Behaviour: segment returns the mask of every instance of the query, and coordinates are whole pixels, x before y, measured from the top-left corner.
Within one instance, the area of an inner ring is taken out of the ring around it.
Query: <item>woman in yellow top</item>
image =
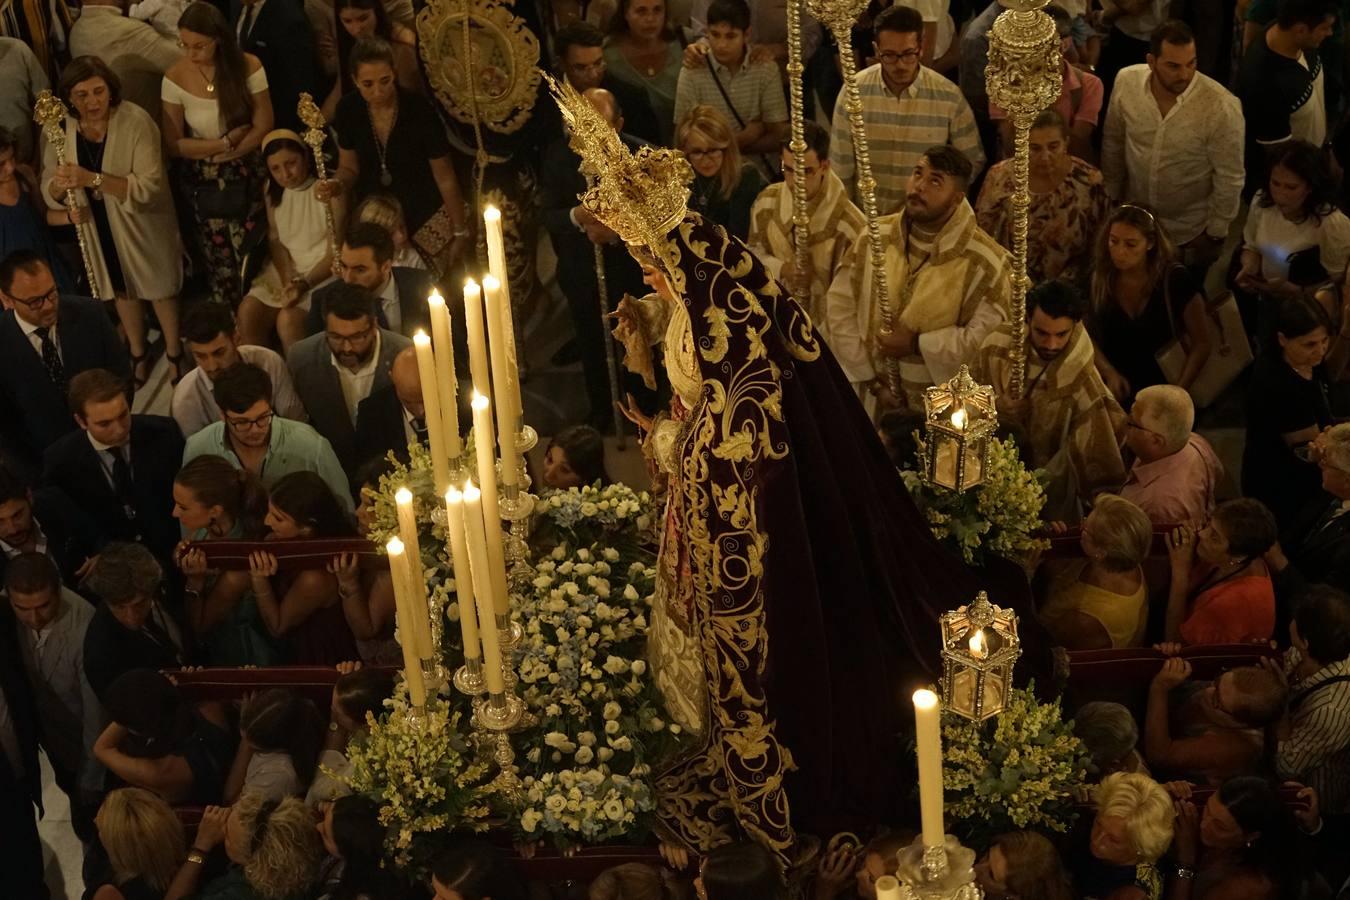
[[[1147,589],[1141,566],[1149,551],[1153,531],[1147,515],[1136,505],[1116,495],[1105,494],[1097,496],[1093,510],[1082,524],[1082,547],[1087,559],[1069,564],[1053,576],[1040,616],[1057,643],[1071,650],[1122,648],[1142,645],[1147,619]]]

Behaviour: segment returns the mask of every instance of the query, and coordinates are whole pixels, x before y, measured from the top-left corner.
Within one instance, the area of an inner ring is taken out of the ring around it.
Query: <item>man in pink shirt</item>
[[[1054,19],[1061,41],[1063,87],[1058,99],[1051,108],[1058,112],[1070,128],[1070,153],[1086,161],[1095,164],[1096,154],[1092,146],[1092,139],[1098,124],[1104,100],[1104,87],[1102,82],[1093,72],[1072,65],[1067,54],[1073,46],[1073,23],[1067,12],[1053,4],[1044,10]],[[1012,156],[1013,146],[1012,124],[1002,109],[990,102],[989,113],[991,119],[999,122],[1001,152],[1004,157]]]
[[[1171,385],[1153,385],[1138,392],[1128,417],[1125,444],[1137,457],[1119,494],[1143,509],[1155,525],[1190,524],[1201,525],[1214,509],[1216,487],[1223,474],[1223,467],[1209,443],[1202,437],[1192,432],[1195,412],[1192,400],[1184,389]]]

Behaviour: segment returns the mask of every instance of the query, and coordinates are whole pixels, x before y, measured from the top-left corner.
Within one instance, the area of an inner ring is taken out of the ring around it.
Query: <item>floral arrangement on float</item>
[[[1081,740],[1073,732],[1071,720],[1065,722],[1059,702],[1040,702],[1034,694],[1034,684],[1010,690],[1006,705],[998,715],[981,723],[949,712],[943,715],[942,740],[944,755],[942,769],[946,816],[965,843],[982,850],[999,833],[1022,829],[1064,833],[1070,829],[1077,817],[1076,797],[1080,796],[1086,783],[1089,756]]]

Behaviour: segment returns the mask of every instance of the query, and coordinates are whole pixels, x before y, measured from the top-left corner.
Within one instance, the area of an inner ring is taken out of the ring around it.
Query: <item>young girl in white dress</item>
[[[261,149],[269,177],[264,193],[269,233],[270,260],[250,286],[237,311],[241,343],[267,346],[274,329],[284,350],[305,336],[305,321],[313,290],[333,277],[333,252],[324,202],[315,195],[310,151],[294,131],[279,128],[266,136]],[[327,202],[332,210],[334,233],[341,235],[345,216],[344,196],[338,196]]]

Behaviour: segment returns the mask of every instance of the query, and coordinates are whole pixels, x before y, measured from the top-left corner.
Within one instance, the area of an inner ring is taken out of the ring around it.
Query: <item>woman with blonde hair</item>
[[[164,900],[180,900],[191,895],[203,900],[284,900],[305,896],[317,878],[324,848],[312,814],[300,799],[292,797],[280,801],[266,800],[256,793],[247,793],[232,807],[207,806],[191,850],[164,896]],[[204,857],[223,842],[231,865],[227,872],[198,891]]]
[[[1172,799],[1163,787],[1146,775],[1132,773],[1114,773],[1102,781],[1097,793],[1097,811],[1090,836],[1090,853],[1075,858],[1081,870],[1074,874],[1081,895],[1109,900],[1161,900],[1164,882],[1156,864],[1172,843],[1175,825],[1175,809]]]
[[[111,791],[104,800],[95,818],[99,840],[107,854],[112,872],[112,881],[97,888],[91,900],[145,900],[162,897],[186,856],[185,840],[181,824],[169,805],[157,795],[142,788],[129,787]]]
[[[1112,211],[1097,237],[1091,277],[1091,313],[1088,324],[1097,349],[1096,364],[1105,382],[1122,405],[1128,408],[1136,392],[1149,385],[1169,383],[1156,357],[1172,340],[1180,340],[1186,359],[1176,385],[1188,389],[1202,369],[1210,351],[1203,288],[1180,261],[1179,250],[1149,208],[1127,203]]]
[[[692,108],[676,130],[676,145],[690,162],[695,174],[689,208],[743,241],[748,237],[751,209],[756,198],[767,184],[754,166],[743,162],[731,126],[721,114],[711,106],[701,105]]]
[[[1055,846],[1044,835],[1031,831],[1019,831],[1002,834],[995,838],[988,851],[975,867],[976,878],[987,900],[1070,900],[1074,897],[1071,883]]]
[[[652,866],[639,863],[629,863],[612,867],[600,873],[589,885],[587,893],[588,900],[670,900],[675,894],[660,870]]]
[[[1082,524],[1081,543],[1085,558],[1066,565],[1053,575],[1039,615],[1059,645],[1075,650],[1133,647],[1142,644],[1147,618],[1147,588],[1141,566],[1152,544],[1152,523],[1137,505],[1114,494],[1101,494],[1095,499],[1093,509]]]
[[[381,226],[390,233],[395,249],[393,266],[429,270],[427,263],[409,239],[403,207],[396,197],[383,193],[369,195],[356,209],[354,218],[356,222],[369,223]]]

